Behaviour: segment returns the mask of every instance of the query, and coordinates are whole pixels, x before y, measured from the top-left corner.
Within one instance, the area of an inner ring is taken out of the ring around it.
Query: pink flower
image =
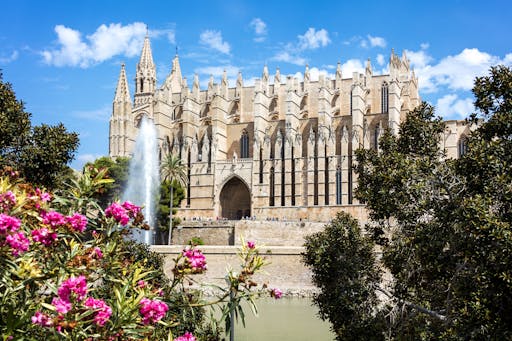
[[[64,216],[61,213],[53,211],[49,211],[51,212],[42,212],[41,216],[42,216],[43,220],[43,224],[49,225],[54,229],[66,224],[66,220]]]
[[[36,188],[35,192],[38,197],[39,195],[40,200],[43,202],[49,202],[51,200],[51,196],[50,194],[46,192],[42,192],[39,188]]]
[[[0,214],[0,234],[5,234],[9,232],[14,232],[18,230],[21,225],[21,221],[17,218],[4,214]]]
[[[46,315],[40,312],[41,311],[36,311],[35,315],[31,317],[32,322],[33,324],[37,324],[44,327],[48,327],[52,325],[53,323],[51,319]]]
[[[186,257],[186,261],[188,262],[192,269],[193,270],[199,271],[206,270],[207,266],[206,263],[206,259],[204,255],[202,254],[200,250],[188,249],[190,250],[183,250],[183,256]]]
[[[84,305],[87,307],[97,310],[96,315],[95,313],[94,322],[98,325],[103,327],[110,317],[112,313],[112,310],[103,300],[99,299],[95,299],[90,297],[85,301]]]
[[[76,213],[72,216],[70,216],[66,217],[67,222],[71,225],[74,230],[78,232],[82,232],[86,229],[87,223],[87,218],[79,213]]]
[[[142,322],[146,325],[151,323],[155,323],[162,319],[165,315],[168,310],[167,304],[161,301],[157,300],[151,300],[147,298],[143,298],[140,302],[140,307],[139,311],[142,316]]]
[[[59,298],[54,297],[52,301],[52,306],[53,304],[57,311],[58,312],[62,314],[65,314],[71,310],[72,306],[71,302],[70,302],[67,300]]]
[[[280,289],[276,288],[273,289],[272,288],[270,293],[271,297],[276,298],[274,299],[279,299],[281,298],[283,293],[282,292]]]
[[[8,191],[0,195],[0,211],[5,212],[6,212],[13,208],[16,203],[16,198],[12,191]]]
[[[12,250],[12,255],[17,256],[21,253],[25,252],[29,249],[30,241],[28,240],[23,232],[16,232],[6,237],[6,243],[9,244]]]
[[[108,207],[106,208],[105,213],[106,217],[112,217],[119,223],[124,226],[129,222],[130,218],[126,212],[125,208],[118,203],[113,203]]]
[[[52,244],[57,238],[57,234],[54,232],[52,232],[46,228],[40,228],[42,229],[33,230],[31,233],[34,241],[39,242],[46,246],[48,246]]]
[[[99,247],[95,247],[93,251],[96,256],[96,258],[100,259],[103,258],[103,254],[100,248]]]
[[[83,300],[87,292],[87,284],[85,276],[82,275],[78,277],[71,277],[61,283],[60,287],[58,289],[58,295],[61,300],[69,301],[72,293],[74,293],[79,301]]]
[[[138,287],[140,288],[144,288],[146,286],[146,282],[142,280],[139,280],[137,283]]]
[[[255,247],[255,243],[252,241],[247,241],[247,248],[252,249],[256,248]]]
[[[179,337],[174,339],[174,341],[196,341],[196,339],[191,332],[186,332],[185,334]]]
[[[125,201],[122,205],[123,208],[128,211],[131,212],[131,216],[134,217],[140,212],[141,208],[138,206],[134,204],[129,201]]]

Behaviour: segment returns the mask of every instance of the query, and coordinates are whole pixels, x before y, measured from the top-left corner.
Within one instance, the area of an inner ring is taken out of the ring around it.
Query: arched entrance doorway
[[[245,217],[251,216],[251,199],[250,192],[246,184],[238,177],[233,177],[224,185],[220,194],[221,216],[222,218],[226,218],[232,220],[239,220]]]

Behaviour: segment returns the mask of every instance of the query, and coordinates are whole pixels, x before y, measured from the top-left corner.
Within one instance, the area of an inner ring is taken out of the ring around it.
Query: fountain
[[[137,229],[133,232],[134,239],[138,241],[149,245],[154,244],[154,238],[155,232],[154,228],[156,221],[156,209],[155,204],[158,192],[160,182],[159,175],[159,166],[156,128],[150,119],[144,116],[141,121],[138,135],[135,144],[134,152],[130,162],[129,177],[126,190],[123,195],[123,200],[128,200],[137,205],[143,206],[143,213],[151,229],[148,231]]]

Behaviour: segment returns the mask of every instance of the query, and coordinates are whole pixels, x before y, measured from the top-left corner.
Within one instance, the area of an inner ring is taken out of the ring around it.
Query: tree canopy
[[[79,144],[78,134],[72,132],[68,132],[62,124],[51,126],[44,124],[37,126],[31,126],[31,114],[26,112],[23,102],[17,99],[14,91],[9,83],[4,82],[0,73],[0,166],[9,166],[21,172],[21,174],[28,182],[50,188],[55,188],[67,177],[69,170],[67,164],[73,160],[75,152]]]
[[[384,272],[378,279],[359,283],[335,271],[337,265],[333,261],[329,280],[354,283],[353,291],[359,295],[367,291],[368,298],[374,294],[366,289],[371,285],[380,298],[365,321],[371,321],[373,330],[379,330],[379,339],[510,339],[512,334],[512,73],[510,67],[492,67],[488,75],[476,79],[474,89],[476,113],[467,121],[476,128],[467,138],[467,151],[460,159],[447,159],[438,142],[445,127],[430,105],[424,103],[408,114],[396,137],[388,131],[381,137],[379,150],[357,150],[358,189],[355,196],[368,207],[370,221],[365,227],[366,235],[371,237],[374,250],[379,251],[380,257],[374,254]],[[309,239],[306,244],[307,252],[305,256],[315,275],[325,269],[314,264],[329,264],[324,251],[344,247],[347,236],[342,235],[338,238],[324,238],[325,245],[315,249],[310,247],[315,239]],[[369,257],[361,247],[367,243],[361,235],[358,248],[344,256],[342,263],[358,263]],[[347,339],[352,325],[349,314],[343,316],[341,323],[350,330],[335,329],[339,339]],[[352,224],[348,221],[335,221],[338,229],[348,229]],[[367,300],[361,300],[360,311],[368,311]],[[334,324],[337,315],[328,314],[327,318]],[[347,292],[338,294],[338,302]]]

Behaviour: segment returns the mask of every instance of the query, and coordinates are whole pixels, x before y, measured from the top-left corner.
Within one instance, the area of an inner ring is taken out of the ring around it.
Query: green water
[[[319,341],[330,341],[334,340],[333,334],[329,329],[329,323],[320,320],[317,316],[317,308],[313,307],[309,299],[300,298],[284,298],[279,300],[267,299],[257,301],[259,316],[254,316],[248,307],[244,309],[246,316],[246,329],[240,323],[235,327],[234,340],[239,341],[308,341],[312,340]]]

